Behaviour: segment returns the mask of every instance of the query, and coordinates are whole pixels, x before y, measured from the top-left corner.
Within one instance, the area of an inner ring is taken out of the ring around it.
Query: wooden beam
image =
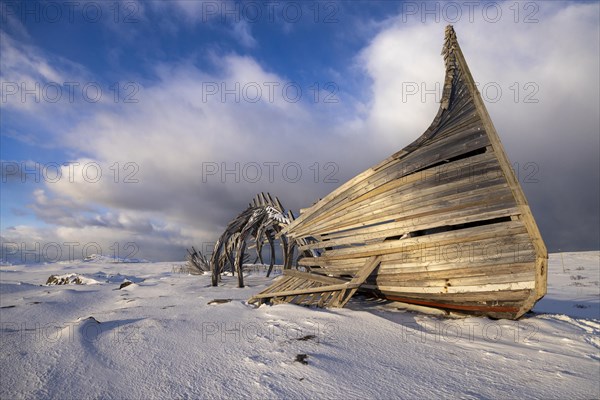
[[[359,285],[347,282],[343,284],[329,285],[319,286],[310,288],[277,292],[261,293],[252,297],[255,299],[275,297],[280,297],[304,294],[315,293],[329,292],[333,291],[358,287]]]

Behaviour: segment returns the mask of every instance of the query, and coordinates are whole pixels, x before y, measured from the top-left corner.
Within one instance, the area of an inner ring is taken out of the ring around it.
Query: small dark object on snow
[[[128,281],[123,282],[119,287],[119,290],[124,288],[132,284],[134,282]]]
[[[227,303],[232,301],[232,299],[215,299],[207,303],[208,305],[217,304],[222,304]]]
[[[316,338],[316,336],[311,334],[301,337],[296,339],[296,340],[301,341],[305,341],[310,340]]]
[[[295,360],[295,362],[299,362],[305,365],[309,364],[308,363],[308,361],[306,361],[308,357],[308,355],[306,354],[297,354]]]
[[[78,275],[74,274],[70,274],[72,275],[64,276],[60,276],[52,275],[47,279],[46,284],[47,285],[58,285],[75,284],[79,284],[77,285],[83,284],[83,281]]]

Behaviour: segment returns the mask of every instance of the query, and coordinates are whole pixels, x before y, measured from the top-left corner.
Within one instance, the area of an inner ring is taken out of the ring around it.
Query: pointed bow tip
[[[447,42],[451,40],[456,40],[456,33],[453,27],[454,26],[450,24],[446,26],[445,31],[445,42]]]

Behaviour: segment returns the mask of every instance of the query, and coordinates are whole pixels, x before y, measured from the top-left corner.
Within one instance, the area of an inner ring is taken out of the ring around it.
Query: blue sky
[[[121,256],[128,255],[131,242],[136,246],[135,256],[159,260],[181,260],[187,247],[213,243],[230,218],[242,210],[255,193],[266,191],[279,196],[286,207],[295,210],[308,206],[357,173],[411,142],[425,130],[438,110],[436,89],[443,78],[443,61],[439,55],[445,25],[453,23],[466,56],[550,250],[598,249],[599,200],[599,6],[597,2],[474,2],[469,5],[459,2],[316,2],[122,1],[63,2],[1,1],[1,157],[2,162],[1,219],[3,254],[32,249],[28,262],[54,242],[66,253],[68,243],[78,243],[76,253],[91,243],[108,256],[117,247]]]

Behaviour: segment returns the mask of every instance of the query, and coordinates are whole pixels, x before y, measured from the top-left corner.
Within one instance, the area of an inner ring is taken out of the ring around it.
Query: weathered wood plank
[[[527,271],[516,273],[496,273],[491,275],[463,276],[457,275],[454,277],[442,279],[391,279],[388,277],[378,277],[373,281],[377,284],[383,286],[410,287],[450,287],[486,285],[491,284],[508,283],[528,281],[533,281],[535,278],[535,269],[532,268]]]
[[[534,262],[527,262],[525,263],[504,264],[478,265],[471,265],[467,267],[451,269],[446,269],[430,271],[429,270],[416,272],[408,271],[403,271],[399,272],[386,270],[380,266],[377,275],[373,277],[381,282],[390,281],[400,281],[419,280],[440,279],[465,278],[479,276],[489,276],[494,274],[521,273],[535,271]]]
[[[383,291],[403,293],[465,293],[478,292],[485,293],[483,298],[488,299],[490,298],[489,292],[494,292],[506,290],[512,290],[535,289],[535,282],[531,279],[530,281],[483,285],[463,286],[433,287],[426,287],[418,286],[414,287],[400,286],[387,286],[378,285],[378,288]]]
[[[319,275],[312,273],[308,273],[295,270],[285,270],[284,275],[288,276],[292,276],[296,277],[326,284],[342,284],[348,282],[343,280],[335,278]]]
[[[256,299],[272,297],[282,297],[294,295],[314,293],[322,293],[322,292],[339,290],[352,288],[360,286],[358,285],[347,283],[343,284],[329,285],[313,287],[305,289],[291,290],[287,290],[279,292],[271,293],[258,294],[252,297]]]
[[[368,259],[363,268],[362,267],[350,282],[350,285],[356,285],[355,287],[343,292],[340,296],[335,305],[339,307],[344,307],[345,305],[356,292],[358,287],[363,283],[379,264],[381,260],[380,256],[376,256]]]
[[[521,302],[529,296],[532,290],[526,289],[518,290],[498,291],[494,292],[494,296],[491,300],[488,292],[464,293],[429,293],[425,294],[413,293],[406,293],[394,291],[380,290],[376,285],[366,283],[361,286],[360,290],[368,292],[379,292],[383,295],[390,296],[394,295],[408,297],[416,299],[430,299],[435,301],[454,302],[458,303],[486,301],[499,301],[497,302],[510,301]],[[487,294],[488,298],[484,298]]]

